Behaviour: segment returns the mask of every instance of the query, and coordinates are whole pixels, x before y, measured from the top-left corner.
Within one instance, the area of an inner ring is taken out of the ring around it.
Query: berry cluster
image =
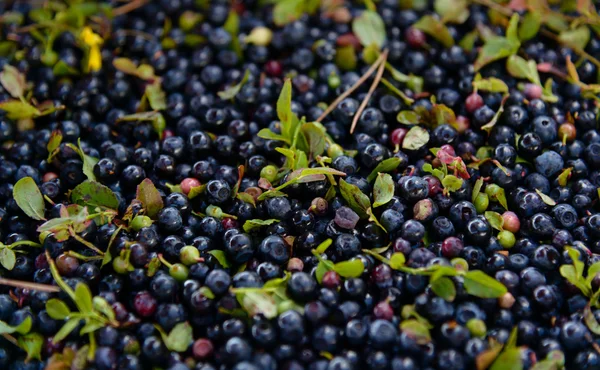
[[[600,369],[600,103],[600,16],[593,1],[389,0],[278,0],[45,1],[41,4],[19,0],[0,3],[0,350],[0,369],[17,370],[233,370]]]

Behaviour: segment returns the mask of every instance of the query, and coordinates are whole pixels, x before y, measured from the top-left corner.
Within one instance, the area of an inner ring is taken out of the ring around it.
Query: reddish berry
[[[293,272],[299,272],[303,270],[304,268],[304,264],[302,260],[294,257],[289,260],[287,266],[287,270]]]
[[[174,136],[174,135],[173,131],[169,129],[165,129],[163,132],[162,136],[162,140],[164,140],[170,137]]]
[[[470,126],[470,122],[468,118],[464,116],[460,115],[456,118],[455,126],[456,130],[461,134],[465,132]]]
[[[341,279],[339,275],[334,271],[329,271],[325,273],[323,277],[322,282],[323,287],[334,290],[340,287],[341,285]]]
[[[437,194],[442,191],[442,187],[441,183],[439,179],[431,175],[427,175],[423,177],[426,182],[428,183],[429,195],[432,196]]]
[[[441,251],[443,256],[449,259],[457,257],[460,253],[464,247],[463,241],[456,237],[448,237],[443,241]]]
[[[413,27],[411,27],[406,31],[405,35],[405,39],[408,45],[409,45],[414,48],[419,48],[423,46],[425,44],[426,40],[426,36],[424,32],[420,30]]]
[[[151,317],[156,312],[157,306],[157,302],[155,298],[147,291],[140,291],[135,295],[133,303],[134,304],[134,308],[137,314],[142,317]]]
[[[528,100],[538,99],[541,98],[542,94],[542,87],[538,85],[530,83],[529,83],[525,85],[524,91],[523,91]]]
[[[574,125],[570,123],[564,123],[559,126],[558,133],[559,140],[562,140],[566,135],[566,141],[569,142],[575,140],[577,131]]]
[[[227,217],[220,222],[225,230],[226,230],[238,227],[238,223],[235,219]]]
[[[191,190],[192,188],[197,187],[201,185],[200,181],[194,178],[186,178],[181,181],[180,185],[183,193],[187,195]]]
[[[48,172],[44,174],[42,180],[44,182],[48,182],[57,178],[58,178],[58,175],[54,172]]]
[[[455,150],[454,150],[453,146],[449,144],[444,144],[440,149],[447,153],[451,156],[456,156]]]
[[[503,226],[504,230],[511,231],[509,232],[515,233],[519,231],[520,227],[520,221],[518,217],[515,213],[510,211],[505,211],[502,216],[504,221],[504,222]]]
[[[393,313],[394,315],[393,309],[390,304],[386,301],[381,301],[374,307],[373,312],[373,316],[377,319],[381,319],[391,321],[393,318]]]
[[[203,360],[207,359],[212,356],[214,348],[212,342],[208,339],[202,338],[195,341],[192,348],[193,356],[198,360]]]
[[[398,128],[394,130],[390,136],[390,141],[391,139],[392,144],[401,146],[408,130],[407,130],[403,128]]]
[[[484,103],[483,99],[478,93],[474,92],[471,94],[466,98],[465,105],[466,110],[470,113],[472,113],[484,105]]]
[[[269,76],[274,77],[278,77],[282,75],[283,69],[281,62],[276,60],[270,60],[272,61],[268,61],[265,65],[265,71]]]

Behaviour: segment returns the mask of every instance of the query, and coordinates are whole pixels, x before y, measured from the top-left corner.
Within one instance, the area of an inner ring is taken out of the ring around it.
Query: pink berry
[[[157,302],[155,298],[147,291],[140,291],[135,295],[133,303],[135,311],[139,316],[144,317],[151,317],[156,312],[157,306]]]
[[[227,230],[238,227],[238,221],[232,218],[226,217],[221,222],[224,229]]]
[[[390,321],[393,319],[393,313],[394,315],[393,309],[390,304],[386,301],[381,301],[374,307],[373,311],[373,315],[376,319],[380,319]]]
[[[459,133],[464,133],[470,126],[470,122],[468,118],[464,116],[460,115],[456,117],[456,123],[455,121],[456,128]]]
[[[505,211],[502,216],[504,221],[504,223],[503,228],[508,231],[515,233],[519,231],[520,227],[520,221],[518,217],[515,213],[510,211]]]
[[[48,182],[57,178],[58,178],[58,175],[54,172],[48,172],[44,174],[42,180],[44,182]]]
[[[197,187],[201,185],[200,181],[194,178],[186,178],[181,181],[180,185],[182,190],[185,195],[189,194],[190,190],[195,187]]]
[[[329,271],[325,273],[323,277],[322,282],[323,287],[330,289],[335,290],[341,286],[341,279],[339,275],[334,271]]]
[[[442,145],[440,149],[444,151],[450,155],[452,156],[456,156],[455,150],[452,145],[448,144]]]
[[[472,113],[484,105],[484,103],[483,99],[478,93],[474,92],[471,94],[466,98],[465,105],[466,110],[470,113]]]
[[[214,348],[212,343],[209,339],[201,338],[195,341],[192,348],[193,356],[198,360],[204,360],[210,357],[213,353]]]
[[[525,96],[530,100],[537,99],[541,98],[542,94],[542,87],[538,85],[530,83],[529,83],[525,85],[524,92]]]
[[[456,237],[448,237],[442,242],[441,252],[443,256],[449,259],[457,257],[460,253],[464,247],[464,244],[462,240]]]
[[[164,139],[174,136],[174,134],[172,130],[166,129],[163,132],[162,136],[162,140],[166,140]]]
[[[435,195],[441,191],[442,191],[442,187],[441,183],[439,179],[431,175],[427,175],[422,178],[428,183],[429,193],[430,197],[431,196]]]

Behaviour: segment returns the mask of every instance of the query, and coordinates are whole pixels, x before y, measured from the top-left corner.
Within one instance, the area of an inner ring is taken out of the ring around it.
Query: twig
[[[350,133],[352,134],[359,120],[362,113],[366,107],[371,97],[383,75],[388,54],[387,48],[381,55],[382,59],[379,63],[379,67],[378,68],[377,73],[371,85],[367,94],[363,100],[353,119],[353,121],[350,129]]]
[[[134,0],[130,2],[117,8],[113,9],[112,14],[114,17],[126,14],[139,8],[146,4],[149,0]]]
[[[0,278],[0,285],[12,286],[13,287],[39,291],[50,292],[60,292],[60,288],[57,286],[35,283],[4,278]]]
[[[373,74],[380,64],[383,59],[383,54],[378,57],[378,58],[365,73],[361,77],[354,85],[353,85],[334,100],[321,115],[316,121],[320,122],[330,113],[336,108],[338,104],[342,101],[359,87]]]

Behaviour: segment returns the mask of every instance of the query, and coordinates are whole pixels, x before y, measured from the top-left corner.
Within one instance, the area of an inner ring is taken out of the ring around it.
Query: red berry
[[[455,127],[459,133],[464,133],[470,126],[470,122],[468,118],[464,116],[460,115],[456,117]]]
[[[341,279],[339,275],[334,271],[329,271],[325,273],[323,277],[322,282],[323,287],[334,290],[340,287],[341,285]]]
[[[510,211],[507,211],[503,213],[502,217],[504,221],[503,228],[508,231],[515,233],[519,231],[520,227],[520,221],[518,217],[515,213]]]
[[[444,144],[440,149],[452,156],[456,156],[455,150],[454,150],[453,146],[449,144]]]
[[[464,247],[463,241],[456,237],[449,237],[444,240],[442,244],[441,251],[443,256],[449,259],[457,257],[460,253]]]
[[[214,348],[212,342],[208,339],[202,338],[195,341],[192,348],[193,356],[198,360],[204,360],[210,357],[213,353]]]
[[[390,139],[393,145],[401,145],[408,130],[407,130],[403,128],[398,128],[394,130],[390,136]]]
[[[233,218],[225,217],[221,222],[224,229],[226,230],[230,229],[235,228],[238,226],[238,222],[234,219]]]
[[[484,105],[484,103],[483,99],[478,93],[474,92],[471,94],[466,98],[465,105],[466,110],[470,113],[472,113]]]
[[[426,36],[424,32],[420,30],[413,27],[411,27],[406,31],[405,35],[405,39],[406,41],[411,47],[418,48],[422,47],[425,44],[426,40]]]
[[[390,304],[386,301],[381,301],[383,302],[380,302],[374,307],[373,312],[373,316],[377,319],[381,319],[391,321],[393,318],[393,313],[394,315],[393,309]]]
[[[164,139],[174,136],[174,134],[172,130],[166,129],[163,132],[162,136],[162,140],[166,140]]]
[[[48,172],[44,174],[42,180],[44,182],[48,182],[57,178],[58,178],[58,175],[54,172]]]
[[[274,77],[278,77],[282,75],[283,69],[281,62],[276,60],[270,60],[272,61],[268,61],[265,65],[265,71],[269,76]]]
[[[180,185],[183,193],[187,195],[189,193],[192,188],[197,187],[201,185],[200,181],[194,178],[186,178],[181,181]]]
[[[133,303],[134,304],[134,308],[137,314],[142,317],[151,317],[155,312],[157,308],[157,302],[155,298],[147,291],[140,291],[135,295]]]
[[[429,195],[431,196],[435,195],[441,191],[442,191],[442,187],[441,183],[439,179],[431,175],[427,175],[423,177],[426,182],[428,183]]]

